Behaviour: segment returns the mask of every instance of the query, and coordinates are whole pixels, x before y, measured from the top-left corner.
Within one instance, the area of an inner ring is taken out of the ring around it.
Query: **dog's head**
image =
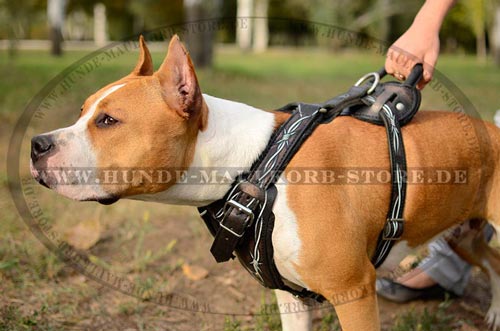
[[[82,107],[79,119],[71,126],[33,137],[31,149],[31,171],[34,178],[40,183],[67,197],[78,200],[95,200],[104,203],[113,202],[120,198],[134,195],[161,192],[173,185],[175,176],[164,175],[162,180],[145,180],[152,169],[157,175],[162,173],[159,169],[169,171],[186,169],[192,160],[197,135],[206,125],[207,112],[190,57],[176,35],[170,40],[168,52],[158,71],[154,72],[151,56],[142,36],[139,41],[140,53],[138,63],[130,74],[119,80],[106,86],[87,98]]]

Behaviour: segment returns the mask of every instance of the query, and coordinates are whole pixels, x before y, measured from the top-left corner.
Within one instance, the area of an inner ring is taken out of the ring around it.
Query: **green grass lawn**
[[[9,197],[5,167],[7,148],[12,127],[28,103],[49,81],[88,53],[84,52],[67,52],[58,59],[40,51],[21,51],[15,59],[8,58],[6,52],[0,52],[0,209],[0,288],[8,305],[0,305],[0,325],[21,325],[20,329],[30,329],[34,324],[41,330],[61,329],[61,325],[99,325],[100,321],[92,322],[94,318],[123,321],[124,325],[147,329],[145,319],[154,322],[166,319],[167,312],[157,307],[116,295],[83,280],[74,271],[70,271],[36,240],[19,217]],[[77,203],[63,199],[40,187],[47,210],[56,227],[62,231],[86,219],[97,217],[105,222],[104,240],[91,252],[104,266],[117,261],[117,269],[130,271],[139,282],[148,283],[179,272],[179,266],[188,254],[195,261],[205,261],[208,265],[213,266],[207,250],[199,248],[210,241],[205,230],[193,212],[180,208],[124,201],[107,208],[88,203]],[[273,49],[264,54],[242,54],[235,49],[224,47],[217,50],[213,68],[198,71],[202,91],[215,96],[236,100],[266,109],[276,108],[293,101],[320,102],[346,91],[359,77],[382,66],[384,58],[376,55],[348,50],[336,53],[315,49]],[[471,56],[442,55],[437,69],[458,87],[485,119],[491,120],[493,113],[499,108],[500,70],[491,64],[480,64]],[[44,124],[31,128],[30,134],[71,123],[78,117],[80,106],[88,95],[102,86],[129,73],[135,64],[137,53],[126,54],[85,76],[59,103],[59,111],[50,114]],[[158,242],[165,240],[164,244],[171,242],[168,231],[159,233],[168,239],[159,236],[154,232],[177,220],[187,228],[182,240],[158,261],[144,258]],[[423,109],[446,109],[446,104],[438,93],[429,88],[424,91]],[[155,67],[159,67],[165,52],[153,52]],[[211,273],[230,272],[232,267],[217,267]],[[143,224],[146,211],[151,222],[147,227]],[[329,315],[316,323],[323,330],[322,324]]]

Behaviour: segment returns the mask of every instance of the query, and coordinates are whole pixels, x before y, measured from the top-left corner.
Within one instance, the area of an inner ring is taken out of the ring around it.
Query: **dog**
[[[200,185],[180,184],[176,178],[157,182],[142,181],[136,177],[128,181],[102,185],[102,178],[96,172],[86,186],[76,182],[62,185],[45,169],[62,169],[66,167],[83,167],[97,169],[127,168],[156,169],[160,168],[179,169],[189,174],[200,168],[248,169],[265,148],[272,134],[289,115],[279,112],[262,110],[240,103],[202,94],[191,59],[178,37],[174,36],[169,43],[167,55],[158,70],[154,71],[150,54],[143,38],[139,42],[140,54],[138,62],[130,74],[102,88],[85,101],[79,119],[71,126],[35,136],[32,140],[31,157],[31,173],[38,182],[66,197],[82,201],[90,200],[108,204],[124,198],[197,206],[203,206],[222,198],[230,187],[230,183],[218,185]],[[277,268],[284,279],[322,295],[333,304],[343,329],[347,331],[380,331],[377,301],[375,289],[376,271],[370,260],[385,220],[390,197],[391,182],[366,185],[289,184],[284,171],[273,210],[276,217],[273,237],[274,257]],[[500,130],[493,125],[463,114],[435,111],[421,111],[403,129],[408,169],[466,169],[466,180],[459,183],[436,183],[427,181],[407,187],[404,234],[381,267],[391,271],[410,252],[451,228],[459,226],[467,231],[455,231],[454,249],[468,261],[480,267],[489,274],[493,295],[487,318],[493,330],[500,328],[500,255],[485,243],[481,229],[486,221],[500,230]],[[289,168],[330,169],[390,169],[385,129],[345,115],[317,128],[292,159]],[[294,314],[281,314],[283,330],[311,330],[311,312],[304,311]],[[277,290],[279,305],[295,302],[296,298],[287,292]],[[352,300],[338,300],[349,297],[349,293],[363,293]]]

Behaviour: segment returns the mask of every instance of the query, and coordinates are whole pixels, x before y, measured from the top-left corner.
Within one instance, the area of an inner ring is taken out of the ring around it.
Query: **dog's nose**
[[[52,151],[54,147],[54,143],[52,137],[49,135],[40,135],[33,137],[31,141],[31,157],[33,162],[35,162],[42,158],[43,156],[47,155]]]

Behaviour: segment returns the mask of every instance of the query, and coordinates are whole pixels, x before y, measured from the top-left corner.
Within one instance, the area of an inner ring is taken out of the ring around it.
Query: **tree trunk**
[[[62,32],[60,27],[51,27],[50,30],[51,50],[51,54],[55,56],[59,56],[62,55]]]
[[[500,66],[500,5],[497,5],[494,12],[494,23],[492,33],[491,48],[493,52],[494,61],[497,66]]]
[[[200,0],[185,0],[184,3],[185,15],[185,19],[188,30],[183,36],[193,62],[199,68],[212,66],[213,56],[213,45],[215,34],[213,27],[212,29],[213,22],[207,19],[211,16],[211,12],[216,12],[215,8],[210,8],[207,4]],[[213,5],[217,8],[217,2]]]
[[[478,61],[482,63],[485,63],[487,59],[487,54],[486,37],[484,29],[483,31],[477,34],[476,37],[476,52]]]
[[[62,33],[62,28],[64,20],[65,9],[66,5],[66,0],[48,0],[47,7],[47,14],[49,26],[50,31],[49,31],[51,42],[51,54],[58,56],[62,54],[62,40],[63,42]]]
[[[236,40],[237,44],[241,50],[246,51],[250,50],[251,46],[252,38],[252,22],[253,0],[237,0],[237,19],[242,21],[241,23],[244,21],[245,24],[241,24],[238,22],[236,30]]]
[[[105,5],[101,3],[94,4],[94,41],[97,46],[101,47],[105,46],[108,40],[107,33],[107,26],[106,9]]]
[[[266,50],[268,46],[269,35],[268,24],[268,0],[256,0],[255,7],[255,15],[256,17],[254,25],[254,39],[253,50],[256,52],[262,52]]]

